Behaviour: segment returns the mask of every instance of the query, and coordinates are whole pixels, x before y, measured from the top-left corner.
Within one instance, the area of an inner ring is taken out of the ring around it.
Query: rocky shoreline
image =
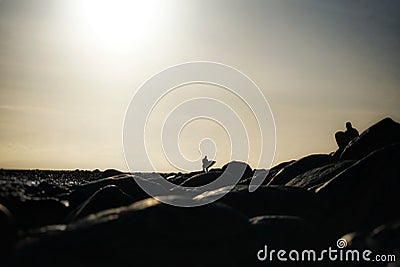
[[[250,194],[248,186],[255,170],[244,163],[245,171],[239,183],[231,191],[214,203],[194,208],[182,208],[166,205],[148,196],[136,183],[134,179],[146,179],[145,174],[135,174],[123,173],[116,170],[98,171],[24,171],[0,170],[0,252],[1,266],[218,266],[319,266],[323,264],[329,266],[400,266],[400,210],[399,206],[400,186],[400,124],[387,117],[373,125],[356,138],[343,150],[327,154],[308,155],[303,158],[278,164],[269,171],[263,185]],[[392,254],[397,256],[397,262],[303,262],[259,261],[256,253],[266,245],[275,249],[322,249],[336,246],[336,241],[341,238],[347,241],[347,248],[368,249],[376,253]],[[215,180],[223,171],[223,169],[211,169],[209,173],[196,172],[161,174],[173,184],[188,186],[200,186]],[[221,189],[196,196],[200,199],[223,193],[225,189]]]

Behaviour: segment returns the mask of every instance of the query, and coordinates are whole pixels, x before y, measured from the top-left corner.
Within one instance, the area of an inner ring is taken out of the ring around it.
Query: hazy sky
[[[400,121],[400,1],[310,1],[223,1],[207,0],[189,1],[59,0],[0,0],[0,168],[89,169],[126,168],[123,155],[122,132],[125,112],[135,92],[146,79],[169,66],[185,62],[199,60],[220,62],[237,68],[255,81],[269,101],[276,123],[277,150],[274,164],[311,153],[329,153],[337,148],[333,136],[349,119],[360,132],[386,115]],[[198,156],[198,140],[204,137],[204,131],[225,147],[226,134],[207,120],[184,133],[182,150],[190,159]],[[203,93],[209,91],[211,95],[221,97],[240,110],[240,104],[216,90],[198,88]],[[228,157],[222,153],[218,159],[220,167]],[[159,156],[160,151],[154,148],[152,156]],[[172,98],[163,107],[172,106]]]

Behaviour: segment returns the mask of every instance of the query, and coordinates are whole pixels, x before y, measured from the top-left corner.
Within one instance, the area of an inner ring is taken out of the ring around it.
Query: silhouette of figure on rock
[[[206,158],[208,157],[206,156],[202,159],[202,163],[203,171],[206,173],[208,173],[208,169],[216,163],[215,161],[210,161]]]
[[[352,126],[351,122],[346,122],[346,131],[339,131],[335,133],[335,138],[338,146],[340,150],[344,150],[345,147],[355,138],[359,136],[359,132],[354,128]]]

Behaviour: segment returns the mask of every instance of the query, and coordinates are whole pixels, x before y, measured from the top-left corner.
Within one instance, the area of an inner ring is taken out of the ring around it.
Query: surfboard
[[[206,168],[209,168],[213,166],[216,162],[217,161],[209,161],[209,162]]]

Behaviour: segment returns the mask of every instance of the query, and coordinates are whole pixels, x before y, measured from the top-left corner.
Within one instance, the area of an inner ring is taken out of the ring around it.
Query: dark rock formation
[[[0,204],[0,262],[5,262],[8,258],[15,241],[16,237],[16,230],[14,225],[12,216],[9,210],[4,206]]]
[[[372,249],[381,251],[385,251],[385,253],[390,252],[396,252],[394,251],[400,252],[400,221],[394,221],[381,225],[377,227],[372,231],[370,233],[367,237],[367,242]]]
[[[246,163],[238,161],[233,161],[226,164],[221,168],[222,172],[228,171],[229,172],[233,175],[238,175],[242,174],[240,180],[243,180],[247,178],[251,178],[253,175],[253,171],[251,167]]]
[[[249,165],[245,163],[237,161],[233,161],[226,164],[220,169],[211,169],[208,173],[204,173],[196,174],[192,176],[186,176],[174,179],[172,183],[176,183],[178,181],[183,181],[180,185],[188,187],[196,187],[205,185],[214,181],[220,177],[222,173],[232,178],[234,181],[236,177],[240,176],[239,182],[244,180],[249,179],[253,176],[253,171]]]
[[[196,175],[202,174],[205,172],[201,171],[196,171],[194,172],[187,173],[185,174],[179,173],[169,174],[166,178],[168,181],[177,185],[179,185],[183,183],[183,182]],[[214,170],[210,170],[211,173]]]
[[[297,176],[286,184],[288,186],[299,186],[304,188],[309,189],[315,186],[319,186],[328,181],[335,176],[346,169],[354,163],[354,161],[348,160],[346,161],[342,161],[329,164],[318,168],[312,169],[304,173]]]
[[[399,246],[400,210],[398,206],[400,191],[400,160],[399,124],[389,119],[384,119],[370,128],[352,141],[334,157],[322,154],[310,155],[295,161],[284,162],[270,169],[263,185],[250,194],[248,185],[255,173],[246,163],[232,162],[219,169],[213,169],[206,174],[202,172],[161,174],[161,178],[176,184],[191,187],[204,185],[214,181],[224,173],[230,178],[236,176],[242,180],[230,191],[229,180],[216,190],[200,193],[193,199],[201,204],[203,200],[220,198],[213,203],[193,208],[180,208],[161,203],[163,199],[173,199],[175,203],[182,203],[188,199],[171,195],[177,187],[167,190],[158,183],[160,176],[153,173],[126,174],[113,170],[104,172],[70,171],[28,171],[0,170],[0,202],[9,209],[0,206],[0,266],[10,266],[133,266],[305,266],[301,263],[261,262],[257,261],[257,253],[266,244],[271,249],[325,249],[336,246],[336,240],[343,236],[348,241],[351,248],[370,249],[375,253],[400,255]],[[159,191],[158,200],[150,199],[137,183],[138,180],[150,184]],[[311,266],[337,266],[335,262],[317,262]],[[352,262],[344,266],[365,266]],[[8,254],[12,260],[10,265],[5,260]],[[186,189],[191,192],[201,192],[193,188]]]
[[[341,238],[347,241],[348,247],[350,249],[356,249],[360,251],[369,250],[373,252],[373,255],[384,255],[387,257],[391,256],[395,256],[397,265],[393,262],[393,258],[387,262],[384,262],[380,265],[373,265],[376,266],[388,266],[393,267],[397,266],[399,262],[400,250],[399,243],[400,245],[400,221],[398,220],[386,223],[370,229],[366,231],[359,231],[350,233],[345,235]],[[364,265],[354,265],[357,266],[366,266]]]
[[[190,187],[196,187],[205,185],[212,182],[218,178],[219,178],[222,173],[221,171],[214,171],[216,172],[203,173],[195,175],[185,180],[180,184],[181,186]]]
[[[64,218],[68,213],[68,208],[58,200],[53,198],[25,198],[21,199],[17,198],[15,199],[9,199],[6,204],[9,209],[13,215],[15,222],[16,227],[19,229],[25,230],[51,224],[57,224],[63,222]]]
[[[239,266],[241,261],[244,265],[241,252],[243,241],[245,240],[248,222],[246,217],[231,208],[218,204],[213,204],[205,206],[187,209],[174,207],[162,204],[153,199],[147,199],[126,207],[108,210],[90,216],[74,224],[69,225],[66,230],[54,235],[46,235],[33,241],[24,242],[16,258],[17,263],[24,266],[54,266],[55,261],[60,266],[131,266],[137,264],[141,266],[184,266],[188,264],[192,266],[222,265]]]
[[[345,233],[379,224],[394,219],[399,218],[399,210],[394,203],[398,203],[398,197],[400,194],[400,166],[399,162],[400,154],[400,144],[386,146],[377,150],[348,168],[317,189],[316,190],[319,201],[325,205],[319,213],[321,217],[321,222],[320,226],[330,230],[331,234],[345,234]]]
[[[291,215],[307,217],[316,204],[314,200],[314,195],[306,190],[301,188],[295,187],[271,186],[261,186],[255,191],[251,193],[248,191],[248,187],[243,185],[238,185],[219,200],[218,201],[234,208],[244,213],[249,217],[253,217],[263,215]],[[216,194],[223,194],[227,192],[221,189],[210,192],[207,192],[196,197],[197,198],[206,198]]]
[[[309,244],[312,245],[312,228],[304,219],[294,216],[282,215],[278,216],[274,215],[269,215],[267,216],[258,216],[250,219],[250,228],[252,233],[252,237],[258,246],[256,247],[261,247],[267,243],[270,247],[275,249],[282,248],[294,248],[305,247]]]
[[[279,172],[284,168],[289,165],[295,162],[297,160],[291,160],[289,161],[283,162],[275,166],[269,170],[269,175],[271,178],[278,174],[278,172]]]
[[[360,159],[366,156],[370,153],[378,149],[390,144],[395,143],[400,143],[400,124],[394,121],[390,118],[385,118],[372,126],[366,130],[358,137],[353,140],[345,149],[341,154],[340,159]]]
[[[136,201],[144,199],[148,197],[147,193],[145,193],[141,187],[136,183],[134,179],[141,179],[147,183],[152,183],[153,187],[159,189],[160,195],[168,192],[158,184],[153,182],[149,179],[144,179],[138,176],[124,175],[118,175],[120,176],[111,177],[102,179],[92,182],[86,184],[79,187],[69,195],[64,198],[69,201],[70,205],[74,208],[82,203],[92,196],[96,192],[102,188],[112,185],[116,186],[125,193],[129,195]]]
[[[293,216],[259,216],[250,219],[249,242],[249,251],[252,252],[246,265],[247,266],[302,266],[297,262],[283,262],[278,260],[275,253],[274,258],[270,258],[272,249],[276,252],[283,249],[289,252],[290,250],[295,249],[299,250],[303,248],[315,247],[314,241],[314,232],[309,224],[303,219]],[[265,261],[259,261],[258,256],[262,259],[265,257]],[[267,255],[265,255],[265,251],[269,251]],[[287,254],[284,256],[287,258]]]
[[[256,179],[263,180],[261,184],[266,185],[268,184],[275,175],[285,167],[290,164],[294,162],[296,160],[290,160],[292,161],[283,162],[279,164],[268,170],[264,169],[258,169],[254,170],[253,175],[253,177],[249,177],[239,181],[239,184],[248,185],[250,185],[250,182],[254,179]]]
[[[297,176],[310,170],[316,168],[320,167],[333,162],[333,158],[329,155],[323,154],[312,154],[314,155],[309,155],[294,162],[289,164],[279,171],[271,180],[267,185],[284,185]]]
[[[254,179],[256,179],[256,181],[259,181],[264,180],[261,182],[256,184],[260,184],[265,185],[269,182],[268,176],[269,178],[269,171],[265,169],[257,169],[255,170],[254,171],[253,176],[240,180],[238,184],[243,185],[250,185],[251,181]]]
[[[71,222],[88,215],[94,213],[104,210],[129,205],[134,202],[133,198],[122,191],[118,187],[114,185],[109,185],[97,191],[88,199],[69,214],[65,222]]]
[[[114,176],[117,176],[122,174],[124,173],[118,170],[112,169],[108,169],[104,171],[103,171],[101,175],[103,177],[101,178],[106,178]]]

